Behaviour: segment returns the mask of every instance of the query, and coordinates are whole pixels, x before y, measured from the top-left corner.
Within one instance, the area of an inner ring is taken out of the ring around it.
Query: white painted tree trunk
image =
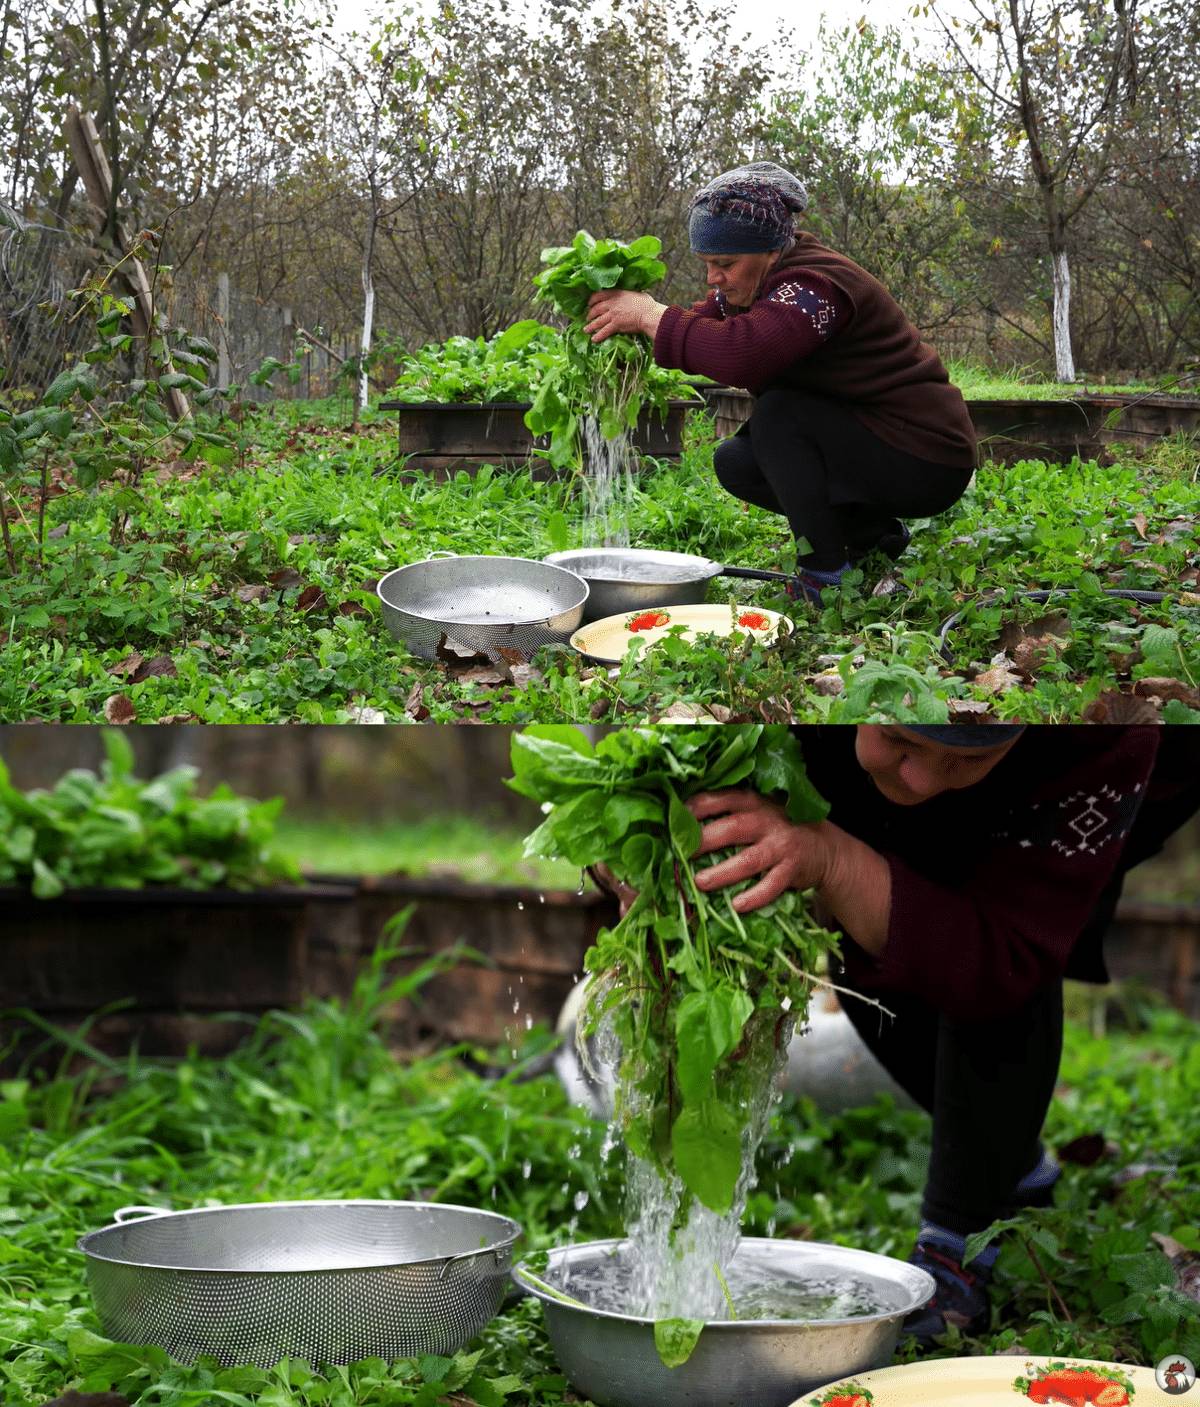
[[[1064,249],[1053,253],[1053,328],[1057,379],[1061,382],[1069,382],[1075,379],[1070,333],[1070,273],[1068,255]]]
[[[368,404],[369,380],[366,368],[366,359],[370,351],[371,345],[375,292],[371,264],[371,257],[368,253],[363,270],[364,310],[361,344],[361,364],[358,401],[360,411],[365,411]]]

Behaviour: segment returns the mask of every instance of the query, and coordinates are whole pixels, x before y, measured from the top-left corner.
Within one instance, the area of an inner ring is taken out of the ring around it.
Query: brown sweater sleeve
[[[980,836],[980,863],[957,887],[922,874],[896,855],[886,855],[891,873],[892,899],[886,945],[878,960],[847,944],[847,963],[865,985],[916,994],[957,1020],[983,1020],[1015,1010],[1041,985],[1062,976],[1073,947],[1118,862],[1151,777],[1157,745],[1154,729],[1115,729],[1112,743],[1103,753],[1037,789],[1020,811],[997,819],[989,834]]]
[[[822,274],[790,269],[768,281],[759,299],[745,312],[725,316],[714,297],[691,311],[675,306],[668,307],[660,321],[654,341],[654,358],[659,365],[709,377],[715,380],[756,392],[778,377],[788,366],[819,349],[851,315],[849,300]]]

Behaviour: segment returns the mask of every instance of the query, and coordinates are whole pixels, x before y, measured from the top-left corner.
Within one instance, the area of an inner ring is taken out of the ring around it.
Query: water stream
[[[583,545],[628,547],[630,543],[630,521],[633,503],[635,454],[631,432],[626,431],[612,440],[605,440],[596,417],[588,416],[583,419],[583,435],[585,458]]]

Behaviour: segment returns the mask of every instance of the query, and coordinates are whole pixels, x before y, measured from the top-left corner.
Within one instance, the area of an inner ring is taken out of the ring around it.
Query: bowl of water
[[[583,1243],[550,1251],[548,1265],[537,1272],[542,1286],[524,1280],[519,1265],[513,1273],[519,1284],[541,1301],[550,1342],[560,1365],[576,1391],[600,1407],[785,1407],[810,1390],[889,1363],[906,1316],[929,1301],[935,1290],[933,1278],[917,1267],[878,1254],[821,1243],[742,1238],[725,1272],[732,1317],[706,1320],[691,1356],[677,1368],[666,1368],[656,1349],[653,1318],[628,1313],[634,1276],[627,1242],[612,1240]]]

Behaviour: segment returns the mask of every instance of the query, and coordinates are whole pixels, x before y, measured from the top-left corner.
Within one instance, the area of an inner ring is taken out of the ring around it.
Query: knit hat
[[[953,724],[949,725],[906,725],[909,731],[928,741],[947,746],[977,748],[997,748],[1011,743],[1025,731],[1026,725],[1003,724],[979,725]]]
[[[787,245],[794,235],[794,215],[807,209],[808,199],[804,185],[788,171],[772,162],[752,162],[721,174],[696,193],[689,208],[689,238],[692,251],[699,254],[730,255],[773,251]]]

